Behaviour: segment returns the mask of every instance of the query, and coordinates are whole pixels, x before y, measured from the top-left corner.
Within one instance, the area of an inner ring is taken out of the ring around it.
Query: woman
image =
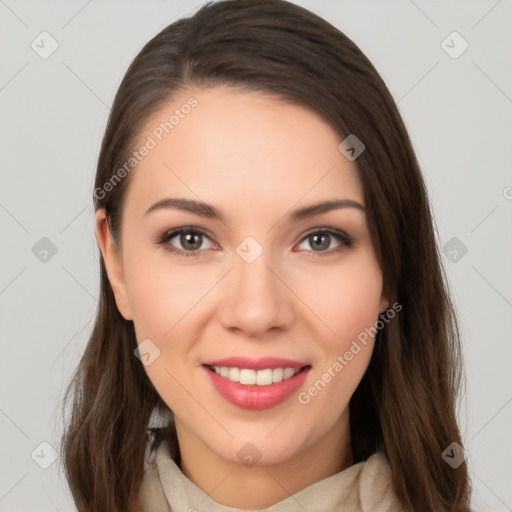
[[[300,510],[469,511],[470,486],[455,409],[462,373],[458,326],[440,262],[426,190],[408,134],[388,89],[361,50],[341,32],[311,12],[282,0],[226,0],[205,5],[193,16],[171,24],[148,42],[131,64],[117,92],[101,147],[95,184],[96,233],[101,255],[101,299],[93,332],[65,397],[73,400],[70,420],[63,437],[62,454],[71,491],[79,511],[214,510],[225,512],[241,509]],[[460,461],[447,464],[446,449]]]

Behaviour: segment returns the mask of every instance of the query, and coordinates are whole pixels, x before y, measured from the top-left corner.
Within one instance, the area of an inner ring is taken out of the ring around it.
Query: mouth
[[[258,369],[244,367],[244,365],[236,366],[222,366],[218,364],[201,364],[209,381],[220,396],[236,407],[249,410],[262,410],[274,407],[288,399],[303,385],[308,374],[312,367],[310,364],[294,365],[295,367],[286,365],[282,366],[267,367],[263,366]]]

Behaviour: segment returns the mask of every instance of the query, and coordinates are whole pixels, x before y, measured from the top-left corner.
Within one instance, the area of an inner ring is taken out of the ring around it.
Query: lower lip
[[[203,366],[213,385],[220,395],[232,404],[243,409],[254,410],[261,410],[273,407],[284,401],[296,391],[304,382],[311,367],[307,367],[292,377],[282,381],[265,386],[251,385],[244,385],[239,383],[233,382],[226,378],[219,375],[205,366]]]

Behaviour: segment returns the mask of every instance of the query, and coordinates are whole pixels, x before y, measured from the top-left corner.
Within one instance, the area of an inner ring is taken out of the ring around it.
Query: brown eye
[[[158,241],[158,244],[162,245],[167,251],[177,253],[186,256],[194,256],[202,254],[205,250],[213,248],[213,244],[208,236],[197,229],[185,228],[182,228],[170,231],[163,234]],[[210,243],[208,244],[204,247],[205,242]]]
[[[308,236],[308,240],[310,244],[314,251],[320,250],[324,250],[329,248],[331,242],[331,238],[329,234],[316,234]]]
[[[347,236],[340,232],[329,230],[318,230],[310,233],[303,238],[299,246],[301,249],[305,249],[311,252],[315,252],[319,255],[336,253],[353,244]],[[300,247],[307,242],[310,247]]]
[[[179,239],[180,243],[184,249],[197,250],[201,247],[203,239],[203,235],[199,233],[190,232],[188,233],[183,233],[179,235]]]

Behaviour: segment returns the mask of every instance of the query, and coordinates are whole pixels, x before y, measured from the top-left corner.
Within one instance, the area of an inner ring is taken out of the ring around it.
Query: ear
[[[381,298],[379,304],[379,310],[382,314],[383,313],[390,307],[390,302],[386,295],[383,293],[381,296]]]
[[[118,247],[112,237],[109,225],[107,219],[105,209],[101,208],[96,211],[95,224],[97,242],[100,248],[107,272],[108,278],[113,291],[118,309],[122,316],[127,320],[132,320],[133,318],[128,298],[125,282],[121,255]]]

